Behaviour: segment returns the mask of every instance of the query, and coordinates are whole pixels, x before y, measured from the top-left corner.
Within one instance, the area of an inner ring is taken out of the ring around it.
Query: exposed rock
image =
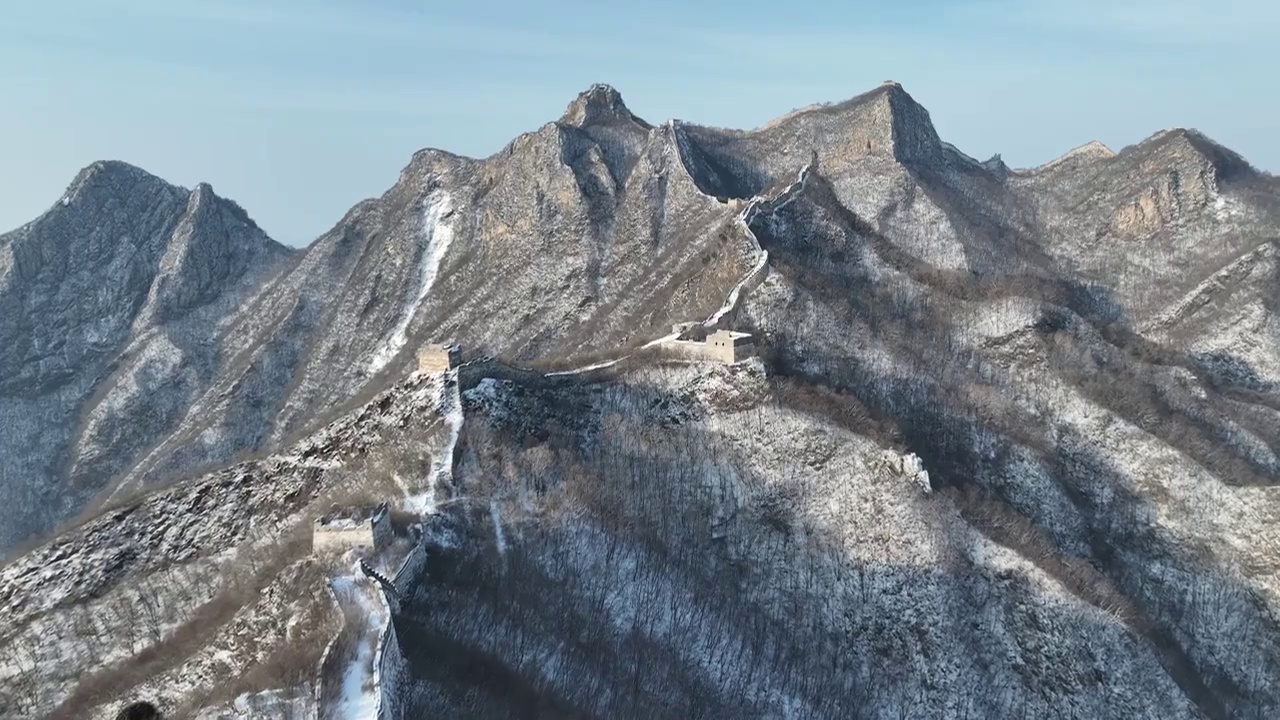
[[[1210,168],[1206,168],[1190,177],[1184,177],[1176,170],[1165,176],[1136,199],[1118,210],[1112,222],[1116,234],[1125,239],[1139,239],[1155,233],[1174,221],[1183,213],[1203,209],[1215,199],[1217,192]]]
[[[623,101],[621,94],[611,86],[604,84],[594,84],[579,95],[568,107],[562,117],[561,122],[580,127],[611,122],[642,122],[631,113]]]

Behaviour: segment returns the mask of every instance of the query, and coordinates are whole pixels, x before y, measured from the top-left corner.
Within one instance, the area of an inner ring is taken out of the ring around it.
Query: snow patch
[[[641,346],[641,349],[645,349],[667,343],[678,339],[681,333],[675,332],[648,342]]]
[[[1228,221],[1241,215],[1242,213],[1240,206],[1236,201],[1229,199],[1221,194],[1216,194],[1213,204],[1213,211],[1215,219],[1219,221]]]
[[[499,554],[505,556],[506,552],[506,544],[504,532],[502,527],[500,511],[497,502],[496,498],[490,500],[490,514],[494,526],[495,540],[495,546]]]
[[[433,513],[436,506],[435,495],[441,481],[452,482],[453,455],[464,421],[462,402],[456,369],[446,372],[440,387],[439,408],[449,429],[449,435],[444,446],[434,461],[428,475],[426,488],[422,492],[406,496],[405,509],[423,516]]]
[[[425,238],[425,246],[421,255],[416,293],[409,305],[401,314],[389,338],[375,353],[370,361],[369,373],[376,373],[383,369],[407,342],[406,332],[409,324],[415,316],[437,279],[440,266],[453,238],[452,224],[445,220],[453,210],[452,200],[447,192],[441,191],[428,196],[424,213],[423,233]]]
[[[355,655],[343,671],[341,689],[331,717],[341,720],[376,720],[378,713],[378,692],[374,653],[375,642],[380,638],[389,619],[388,607],[373,595],[378,592],[368,581],[361,581],[354,575],[341,575],[330,580],[333,590],[340,603],[353,603],[358,606],[364,619],[357,642]]]
[[[631,353],[618,358],[568,370],[544,373],[546,377],[576,375],[599,369],[610,367],[630,357]],[[646,349],[676,340],[681,333],[675,332],[647,342],[640,346],[640,349]]]
[[[615,359],[599,362],[585,366],[568,370],[544,373],[548,377],[576,375],[599,369],[610,367],[630,357],[632,354],[628,354]],[[676,332],[647,342],[640,346],[640,349],[645,349],[671,342],[679,337],[680,333]]]
[[[565,371],[558,371],[546,373],[547,377],[556,376],[563,376],[581,374],[587,372],[612,366],[629,356],[625,356],[619,358]]]

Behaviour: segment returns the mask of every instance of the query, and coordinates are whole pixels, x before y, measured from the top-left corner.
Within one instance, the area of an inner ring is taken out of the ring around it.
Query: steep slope
[[[173,425],[225,360],[214,338],[229,316],[289,256],[286,249],[270,240],[236,204],[217,197],[207,184],[189,192],[120,162],[98,162],[80,172],[62,200],[38,219],[0,239],[0,428],[0,550],[75,510]]]
[[[316,586],[340,565],[307,550],[306,519],[331,504],[417,492],[396,484],[443,458],[455,466],[435,491],[441,507],[394,583],[393,632],[379,656],[379,700],[388,717],[505,717],[536,707],[546,717],[796,717],[1001,716],[1024,709],[1055,717],[1266,717],[1280,638],[1265,608],[1274,607],[1277,587],[1260,564],[1275,553],[1275,499],[1265,492],[1216,488],[1203,469],[1180,476],[1166,449],[1129,431],[1098,447],[1085,424],[1126,422],[1108,408],[1058,413],[1039,403],[1059,439],[1036,438],[1022,416],[980,427],[964,417],[979,406],[926,403],[933,389],[908,368],[905,379],[856,384],[837,373],[809,377],[786,364],[666,365],[638,358],[590,381],[476,365],[444,378],[412,377],[288,452],[217,473],[116,508],[0,571],[0,600],[12,620],[0,638],[12,662],[0,676],[4,696],[21,699],[18,716],[107,717],[123,702],[141,697],[185,714],[297,697],[330,680],[318,651],[336,630],[328,597]],[[907,451],[923,452],[930,479],[924,486],[899,470]],[[454,391],[463,399],[461,433],[451,441],[444,418]],[[1191,531],[1202,549],[1187,555],[1182,534]],[[778,276],[751,304],[767,304]],[[1122,461],[1123,454],[1144,446],[1143,459]]]
[[[1275,389],[1280,380],[1280,280],[1280,240],[1271,239],[1233,259],[1177,301],[1171,304],[1141,328],[1143,335],[1164,343],[1185,349],[1195,355],[1207,369],[1226,384],[1249,390]]]
[[[776,227],[757,233],[779,267],[776,284],[754,295],[744,310],[778,350],[778,370],[857,397],[876,416],[899,427],[907,446],[922,457],[936,485],[953,488],[979,530],[1050,568],[1073,575],[1081,562],[1110,582],[1133,614],[1129,626],[1158,649],[1162,664],[1187,697],[1209,716],[1266,716],[1277,701],[1257,673],[1275,661],[1277,637],[1272,614],[1280,584],[1268,558],[1273,552],[1274,494],[1268,491],[1280,478],[1274,394],[1250,387],[1261,406],[1236,402],[1236,387],[1207,376],[1193,352],[1144,341],[1109,324],[1097,293],[1076,281],[1043,282],[1031,276],[985,283],[905,257],[886,239],[864,229],[850,233],[845,210],[816,182],[806,202],[792,203]],[[858,258],[856,266],[835,266],[814,249],[816,236]],[[1234,621],[1255,627],[1251,641],[1236,636]],[[792,296],[784,308],[771,299]],[[851,295],[839,289],[866,288]]]
[[[0,569],[0,601],[6,621],[0,631],[0,696],[5,699],[6,717],[113,718],[116,708],[140,696],[151,699],[174,717],[195,716],[203,707],[218,716],[233,705],[311,696],[322,655],[341,624],[324,586],[327,577],[338,572],[336,558],[312,554],[310,520],[331,507],[400,493],[390,471],[405,472],[437,452],[441,422],[430,422],[441,394],[440,383],[419,376],[291,447],[291,451],[244,463],[120,503]]]
[[[1095,717],[1194,717],[1194,711],[1160,666],[1158,653],[1127,630],[1118,610],[1096,608],[1049,572],[986,536],[967,521],[960,500],[949,492],[931,497],[890,467],[899,450],[860,416],[857,401],[794,380],[766,377],[759,363],[732,368],[640,369],[614,383],[568,390],[489,380],[464,393],[468,408],[453,493],[462,499],[435,520],[422,556],[398,579],[394,640],[382,670],[384,709],[392,717],[509,717],[535,707],[539,717],[806,717],[1003,716],[1016,707],[1068,709]]]
[[[1242,158],[1194,131],[1178,129],[1161,132],[1118,153],[1080,152],[1062,162],[1017,175],[1012,184],[1034,207],[1043,226],[1046,251],[1072,271],[1106,285],[1134,322],[1144,321],[1235,258],[1280,234],[1280,217],[1269,198],[1266,180]]]

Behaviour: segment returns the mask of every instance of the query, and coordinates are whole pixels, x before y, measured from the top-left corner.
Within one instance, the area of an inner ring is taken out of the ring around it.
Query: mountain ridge
[[[113,403],[113,390],[129,378],[159,370],[176,387],[200,382],[192,372],[218,362],[207,340],[191,342],[191,335],[207,334],[238,297],[243,297],[291,251],[267,237],[238,205],[220,199],[206,183],[192,190],[174,186],[135,166],[117,161],[98,161],[79,171],[62,199],[18,233],[11,233],[4,249],[14,260],[0,276],[1,334],[10,340],[0,355],[5,380],[0,381],[0,418],[21,428],[11,439],[23,444],[5,449],[20,459],[13,475],[0,478],[0,492],[36,496],[49,491],[51,478],[79,465],[71,457],[104,428],[92,413],[110,407],[117,416],[105,421],[123,430],[120,419],[134,411],[164,417],[169,411],[140,395],[130,411]],[[97,439],[110,444],[128,444],[113,430]],[[34,411],[27,404],[43,398],[44,408]],[[91,449],[90,458],[105,458],[102,449]],[[23,529],[14,522],[7,527],[21,537]],[[47,503],[61,513],[62,500]],[[0,545],[17,539],[8,533]],[[38,471],[27,462],[43,465]]]
[[[382,195],[360,203],[306,249],[285,255],[253,283],[205,285],[235,265],[197,251],[218,220],[236,220],[206,187],[143,198],[107,232],[85,221],[69,239],[104,253],[145,222],[160,280],[129,296],[141,309],[109,380],[88,363],[66,367],[95,397],[61,401],[80,422],[70,453],[51,447],[0,470],[0,484],[41,476],[40,460],[67,463],[45,492],[62,513],[30,524],[39,533],[105,495],[105,510],[0,568],[0,598],[22,622],[0,630],[0,646],[31,662],[0,680],[25,713],[104,717],[129,694],[213,718],[286,697],[321,713],[333,708],[334,680],[363,669],[317,653],[337,633],[326,587],[348,587],[352,562],[310,552],[302,535],[333,505],[387,502],[423,522],[416,536],[403,527],[396,553],[369,562],[395,589],[386,614],[365,617],[380,658],[371,691],[391,720],[425,716],[500,718],[536,706],[557,717],[1012,717],[1272,717],[1280,706],[1276,519],[1280,512],[1280,319],[1275,239],[1280,236],[1280,187],[1196,132],[1164,132],[1115,153],[1091,142],[1029,173],[974,159],[939,138],[926,109],[891,82],[840,104],[787,114],[751,132],[638,120],[611,86],[592,85],[554,119],[481,160],[421,149]],[[688,357],[692,335],[717,328],[750,333],[758,357],[728,365]],[[21,426],[49,395],[25,404],[0,392],[0,425],[29,442],[61,418]],[[446,373],[418,373],[413,351],[429,342],[459,342],[463,362]],[[243,222],[211,243],[240,258],[257,235]],[[66,340],[57,324],[13,335],[41,349]],[[170,657],[168,626],[200,638]],[[130,615],[155,618],[156,632],[129,636]],[[85,617],[102,618],[102,631],[63,639]],[[216,597],[224,614],[207,622],[198,607]],[[117,304],[94,303],[87,317],[110,317]]]
[[[513,249],[499,243],[484,250],[466,237],[525,235],[545,220],[523,208],[511,216],[512,202],[545,203],[550,189],[575,220],[564,230],[588,240],[583,269],[566,277],[570,283],[587,281],[579,317],[600,316],[583,327],[605,327],[616,303],[600,293],[668,292],[660,284],[624,282],[607,291],[619,263],[661,251],[666,213],[637,212],[641,204],[668,204],[672,177],[691,179],[682,196],[744,201],[785,185],[815,152],[841,203],[885,233],[908,227],[936,229],[916,244],[914,251],[942,266],[963,267],[984,256],[1022,255],[1038,266],[1021,237],[1042,232],[1008,210],[1021,201],[1002,186],[1034,180],[1045,172],[1079,174],[1052,162],[1027,174],[996,163],[979,163],[939,139],[928,113],[899,83],[889,82],[848,100],[788,113],[752,131],[722,131],[673,119],[654,127],[633,114],[613,86],[594,83],[570,102],[561,119],[519,136],[489,158],[474,159],[431,148],[416,151],[390,190],[355,205],[327,234],[289,255],[288,268],[267,292],[254,291],[253,313],[227,317],[218,333],[242,375],[213,380],[205,398],[178,412],[199,425],[214,421],[202,434],[210,439],[179,449],[176,438],[192,439],[195,428],[146,444],[208,463],[224,461],[231,454],[208,445],[216,434],[239,438],[226,447],[261,447],[303,430],[296,422],[216,420],[244,400],[227,400],[252,388],[253,400],[288,416],[290,404],[332,406],[381,380],[324,369],[345,352],[334,340],[348,336],[335,328],[383,306],[386,324],[353,364],[400,373],[411,338],[427,331],[457,336],[459,319],[427,330],[420,321],[441,292],[464,298],[468,292],[449,279],[459,271],[459,252],[490,262]],[[162,275],[139,302],[138,332],[194,309],[210,297],[208,283],[242,268],[245,249],[223,253],[230,236],[175,230],[175,238],[155,260]],[[261,232],[239,204],[221,200],[203,183],[188,192],[123,161],[97,161],[78,172],[61,202],[27,227],[39,231],[94,193],[110,196],[118,186],[140,183],[172,202],[186,201],[175,227],[188,227],[215,205],[250,235]],[[1208,169],[1201,186],[1156,186],[1150,200],[1139,199],[1109,222],[1128,233],[1157,232],[1174,214],[1214,206],[1218,172]],[[1236,168],[1235,155],[1191,131],[1167,131],[1109,157],[1107,163],[1167,147],[1206,168]],[[408,210],[409,204],[449,196],[454,210],[442,221],[455,242],[430,249],[415,238],[424,226]],[[521,176],[552,179],[526,201],[504,189],[503,166],[522,165]],[[607,250],[608,238],[639,221],[649,228],[650,250]],[[16,234],[8,233],[0,279],[29,266],[30,248],[13,247]],[[726,257],[720,287],[726,288],[753,263],[745,244]],[[127,474],[127,486],[174,471],[192,462],[169,460]],[[501,342],[536,354],[548,352],[549,342],[517,333]],[[676,177],[654,172],[656,153],[671,153]],[[732,209],[722,204],[707,227],[731,227]],[[389,298],[369,284],[395,277],[401,288]],[[1089,143],[1055,161],[1105,152]],[[952,207],[960,197],[985,197],[984,206]],[[361,289],[358,296],[321,290],[321,285]],[[291,328],[288,340],[271,338],[272,328]],[[474,346],[480,353],[500,350],[482,340]],[[268,254],[284,255],[277,243]],[[247,331],[246,343],[231,339]]]

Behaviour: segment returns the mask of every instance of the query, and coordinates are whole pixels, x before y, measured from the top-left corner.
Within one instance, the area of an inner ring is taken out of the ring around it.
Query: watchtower
[[[725,330],[718,330],[708,336],[705,342],[705,349],[708,357],[725,363],[731,364],[755,355],[756,349],[753,336],[748,333]]]
[[[430,344],[421,348],[417,355],[419,372],[428,373],[444,372],[457,366],[461,348],[455,344]]]
[[[390,521],[388,506],[385,502],[375,507],[364,507],[345,509],[336,509],[318,518],[313,526],[313,553],[335,548],[341,552],[357,547],[364,547],[378,552],[391,542],[393,532]]]

